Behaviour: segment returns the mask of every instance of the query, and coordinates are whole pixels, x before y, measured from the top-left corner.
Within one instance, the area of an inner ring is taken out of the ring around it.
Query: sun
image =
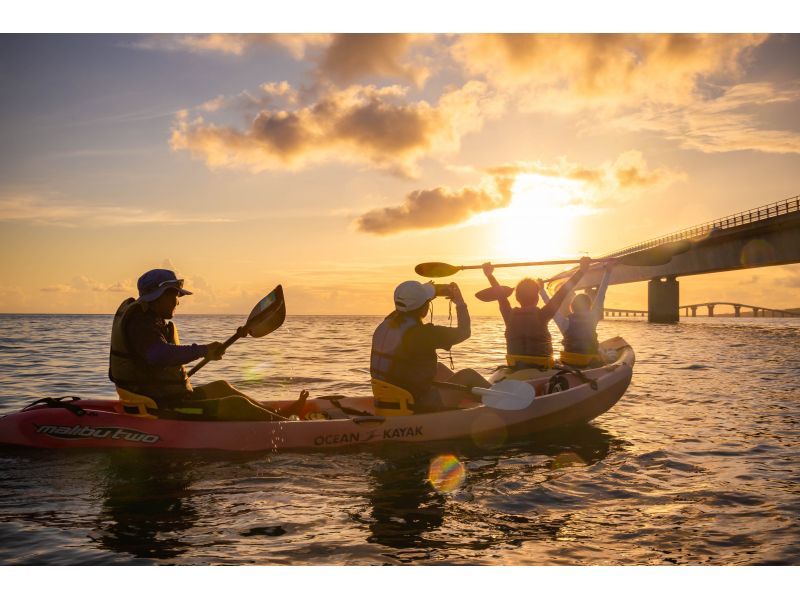
[[[575,201],[585,196],[586,192],[584,184],[578,181],[535,174],[525,174],[517,177],[512,189],[512,201],[509,207],[496,213],[496,227],[495,252],[498,258],[519,261],[529,261],[565,258],[571,257],[572,236],[575,217],[587,209]]]

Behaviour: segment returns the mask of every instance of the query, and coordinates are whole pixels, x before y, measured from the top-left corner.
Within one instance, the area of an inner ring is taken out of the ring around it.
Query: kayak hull
[[[76,403],[83,411],[82,416],[68,409],[40,405],[0,417],[0,444],[56,449],[73,448],[130,448],[241,451],[277,451],[311,449],[328,450],[357,445],[368,445],[389,442],[428,442],[461,438],[471,439],[478,444],[489,444],[537,432],[585,423],[608,411],[624,394],[631,380],[634,357],[631,347],[623,347],[613,364],[586,372],[588,377],[596,381],[596,389],[574,377],[568,390],[539,396],[525,409],[503,410],[476,403],[467,408],[443,412],[384,418],[371,415],[349,416],[338,407],[367,411],[371,409],[372,397],[356,397],[338,400],[338,405],[324,398],[309,400],[303,418],[318,413],[330,419],[302,419],[298,421],[261,422],[228,422],[172,420],[133,416],[121,412],[119,400],[83,400]],[[547,380],[530,380],[538,394],[542,392]]]

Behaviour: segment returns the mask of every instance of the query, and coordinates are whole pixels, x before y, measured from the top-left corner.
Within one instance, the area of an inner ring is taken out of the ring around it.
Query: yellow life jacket
[[[587,354],[567,352],[568,351],[560,351],[560,360],[562,364],[578,367],[586,367],[593,364],[602,364],[606,362],[601,355],[597,353]]]
[[[157,400],[161,397],[177,395],[193,390],[183,366],[167,366],[161,367],[148,365],[145,360],[136,356],[129,345],[126,332],[126,325],[132,315],[149,309],[145,303],[129,298],[120,305],[114,317],[112,327],[109,368],[109,377],[116,385],[136,394],[148,396]],[[174,322],[168,322],[167,327],[167,341],[172,344],[178,344],[178,333]]]
[[[371,381],[374,400],[375,414],[381,416],[387,417],[398,416],[413,415],[414,398],[410,392],[404,389],[382,380],[372,378]]]
[[[545,369],[551,369],[555,367],[555,362],[552,356],[519,355],[507,354],[506,357],[507,363],[509,367],[515,368],[521,365],[530,365]]]

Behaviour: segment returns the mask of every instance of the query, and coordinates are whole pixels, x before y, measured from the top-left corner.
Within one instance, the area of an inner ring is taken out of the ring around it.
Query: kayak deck
[[[309,399],[297,420],[264,422],[240,421],[197,421],[133,416],[123,412],[117,400],[83,400],[75,402],[81,414],[72,409],[39,405],[0,417],[0,443],[43,448],[102,448],[129,447],[175,449],[243,451],[269,451],[311,449],[334,449],[347,446],[393,442],[425,442],[469,437],[477,443],[495,442],[544,430],[586,423],[610,409],[624,394],[631,380],[634,357],[633,350],[626,344],[619,349],[614,363],[585,372],[588,383],[575,374],[564,374],[570,388],[546,394],[549,378],[541,377],[528,381],[536,390],[537,397],[526,408],[513,410],[496,409],[480,403],[476,397],[466,395],[460,410],[392,417],[374,416],[372,397],[320,397]],[[284,407],[293,401],[265,402],[268,408]]]

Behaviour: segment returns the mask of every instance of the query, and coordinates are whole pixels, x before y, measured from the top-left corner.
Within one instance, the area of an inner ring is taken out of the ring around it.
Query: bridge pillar
[[[709,317],[713,317],[714,315],[714,311],[715,305],[713,304],[709,304],[707,305],[708,311],[708,315]]]
[[[697,308],[698,307],[694,306],[692,308],[691,306],[692,316],[692,317],[696,317]]]
[[[753,317],[757,317],[759,316],[759,312],[758,308],[754,307],[753,310]]]
[[[741,305],[734,305],[735,315],[735,317],[740,317],[741,313]]]
[[[679,305],[679,284],[675,277],[668,277],[664,280],[658,279],[649,280],[648,285],[648,321],[654,323],[674,323],[678,322],[680,318]]]

